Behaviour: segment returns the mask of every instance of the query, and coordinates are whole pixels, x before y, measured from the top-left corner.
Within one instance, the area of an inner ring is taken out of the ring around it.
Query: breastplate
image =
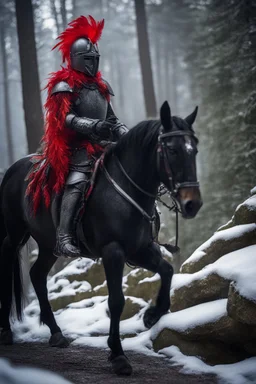
[[[108,103],[105,97],[101,95],[96,85],[92,84],[88,85],[86,84],[80,89],[76,92],[78,96],[75,102],[72,107],[73,111],[80,117],[86,117],[94,119],[98,119],[102,120],[106,119],[107,113]]]

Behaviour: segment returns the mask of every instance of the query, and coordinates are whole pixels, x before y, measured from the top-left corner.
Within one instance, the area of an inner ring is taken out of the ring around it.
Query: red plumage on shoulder
[[[96,44],[99,40],[101,36],[104,25],[104,19],[98,22],[91,16],[87,16],[89,17],[81,16],[69,23],[65,31],[62,32],[58,38],[59,42],[52,49],[58,48],[62,54],[63,62],[66,62],[69,67],[70,64],[70,50],[73,43],[78,39],[84,37],[90,39],[93,44]]]

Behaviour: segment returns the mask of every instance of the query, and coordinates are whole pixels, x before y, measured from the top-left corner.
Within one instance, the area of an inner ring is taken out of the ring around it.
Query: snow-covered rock
[[[256,244],[256,223],[251,223],[249,224],[244,224],[233,227],[216,232],[213,236],[196,250],[183,264],[181,268],[181,273],[194,273],[200,270],[209,264],[214,262],[224,255],[231,252],[245,247],[249,245]]]
[[[171,294],[172,306],[172,310],[176,311],[182,309],[205,302],[228,297],[229,286],[231,281],[235,281],[239,290],[241,290],[242,294],[250,300],[256,299],[256,282],[254,278],[256,275],[256,245],[252,245],[227,254],[223,256],[215,262],[206,266],[206,267],[199,271],[192,274],[188,274],[176,275],[173,282]]]
[[[256,223],[256,195],[253,195],[242,204],[238,206],[230,222],[221,228],[207,241],[194,252],[181,268],[181,274],[174,275],[171,292],[171,307],[172,313],[161,319],[152,336],[153,344],[156,350],[175,344],[184,354],[200,356],[204,360],[211,364],[238,361],[248,356],[256,356]]]
[[[256,327],[256,293],[252,299],[251,293],[249,296],[247,290],[239,290],[239,286],[236,282],[232,282],[229,289],[228,298],[227,308],[229,316],[235,320],[242,323],[252,325]],[[246,297],[241,293],[245,292]],[[247,297],[250,296],[250,299]],[[256,351],[256,345],[255,346]]]

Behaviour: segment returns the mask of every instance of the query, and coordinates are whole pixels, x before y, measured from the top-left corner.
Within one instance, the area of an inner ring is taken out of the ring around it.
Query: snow
[[[221,299],[214,301],[205,303],[176,312],[171,313],[167,314],[161,318],[157,324],[151,329],[151,336],[153,340],[163,329],[167,328],[172,330],[181,332],[186,330],[191,329],[206,323],[215,322],[222,317],[227,315],[226,308],[227,303],[227,299]]]
[[[125,296],[140,307],[136,314],[130,318],[120,322],[120,331],[124,351],[130,350],[158,357],[167,356],[172,364],[179,365],[184,373],[208,373],[217,374],[221,379],[223,384],[256,384],[256,358],[251,358],[235,364],[209,366],[197,358],[183,355],[177,347],[173,346],[163,349],[158,354],[153,351],[152,340],[165,328],[181,332],[210,322],[214,322],[227,315],[226,311],[227,299],[222,299],[202,304],[163,316],[157,324],[150,330],[146,329],[143,322],[143,316],[149,304],[140,298]],[[110,323],[107,296],[96,296],[69,304],[66,308],[55,311],[55,317],[65,336],[70,340],[73,345],[88,346],[106,349]],[[255,279],[256,267],[256,244],[225,255],[212,264],[207,266],[202,270],[193,274],[174,274],[171,293],[176,289],[197,279],[203,279],[212,273],[216,273],[228,280],[234,280],[241,294],[249,298],[256,297],[256,283]],[[75,294],[78,292],[92,290],[91,285],[85,281],[77,281],[69,282],[68,276],[83,273],[89,269],[95,262],[87,259],[73,261],[60,272],[51,278],[48,283],[49,295],[50,299],[55,299],[62,296]],[[48,327],[39,323],[39,302],[35,299],[26,307],[24,319],[22,323],[15,320],[12,327],[17,342],[48,342],[50,335]],[[197,249],[197,256],[201,257],[207,244],[220,239],[231,239],[255,228],[255,224],[248,224],[215,233],[212,238]],[[159,274],[150,277],[142,278],[137,284],[154,282],[159,279]],[[136,276],[142,269],[135,269],[123,278],[123,287],[127,286],[128,276]],[[94,290],[106,285],[105,281]]]
[[[211,244],[219,240],[223,240],[226,241],[239,237],[245,233],[250,232],[256,229],[256,224],[252,223],[250,224],[246,224],[234,226],[234,227],[219,231],[220,232],[215,232],[213,236],[204,243],[198,248],[195,251],[183,264],[184,265],[188,263],[198,261],[201,257],[205,255],[205,249],[209,248]]]
[[[252,196],[253,195],[256,194],[256,186],[253,188],[252,188],[250,192]]]
[[[236,211],[234,212],[238,211],[238,209],[242,206],[246,206],[248,210],[255,211],[256,209],[256,196],[254,195],[250,197],[241,204],[237,206]],[[256,192],[256,186],[255,188],[255,194]]]
[[[0,383],[3,384],[35,384],[33,383],[40,384],[50,383],[53,384],[71,384],[70,382],[56,374],[45,370],[32,368],[22,367],[12,367],[10,363],[5,359],[0,358]]]
[[[208,265],[201,270],[193,274],[184,274],[174,275],[171,292],[172,294],[177,289],[185,285],[190,285],[194,280],[204,279],[211,274],[215,273],[228,280],[236,282],[236,288],[241,295],[251,300],[256,301],[256,278],[255,280],[256,272],[256,245],[252,245],[247,247],[231,252],[223,256],[213,263]]]
[[[208,373],[217,374],[222,380],[222,384],[249,384],[256,383],[256,358],[251,358],[235,364],[210,366],[204,363],[198,358],[183,355],[177,347],[173,346],[163,349],[158,354],[153,351],[152,346],[152,340],[163,328],[168,327],[172,329],[180,330],[194,326],[200,325],[206,321],[215,321],[226,314],[226,299],[217,300],[211,303],[206,303],[174,313],[170,313],[166,315],[150,330],[146,330],[143,323],[142,316],[149,305],[143,300],[132,297],[128,297],[132,300],[142,306],[141,310],[131,318],[120,322],[120,332],[122,336],[128,334],[132,337],[126,337],[122,342],[125,352],[130,350],[157,357],[166,356],[170,359],[171,364],[180,366],[183,373]],[[73,345],[86,346],[107,349],[107,343],[110,321],[107,314],[107,296],[98,296],[75,303],[70,304],[67,309],[56,311],[55,316],[57,321],[66,336],[71,340]],[[35,299],[26,309],[23,323],[15,322],[13,326],[14,331],[17,336],[16,340],[20,341],[35,342],[33,341],[47,342],[50,336],[49,329],[45,326],[39,326],[39,313],[38,304]],[[48,382],[55,383],[54,379],[43,382]],[[39,378],[33,382],[40,384]],[[56,381],[56,384],[63,384],[61,382]],[[23,384],[23,381],[16,383]],[[27,380],[25,384],[30,384]]]
[[[243,361],[237,363],[231,364],[220,365],[210,366],[206,364],[201,360],[196,357],[183,355],[180,351],[176,346],[173,346],[162,349],[159,352],[170,358],[170,362],[174,365],[178,366],[182,366],[181,372],[189,374],[214,374],[218,375],[221,380],[220,382],[223,384],[256,384],[256,357],[249,358]]]
[[[49,286],[51,286],[51,284],[54,284],[56,280],[60,277],[64,276],[65,277],[72,275],[84,273],[94,264],[95,264],[95,261],[86,258],[82,258],[77,260],[77,259],[71,262],[64,268],[59,272],[52,277],[49,281]]]
[[[155,274],[151,277],[147,277],[142,280],[139,281],[139,285],[140,284],[148,282],[154,282],[160,280],[160,276],[159,274]]]

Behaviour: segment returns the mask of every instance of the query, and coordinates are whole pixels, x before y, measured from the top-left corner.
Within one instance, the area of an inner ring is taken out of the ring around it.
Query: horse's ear
[[[171,114],[171,110],[168,102],[166,100],[161,107],[160,110],[160,117],[162,125],[164,128],[164,130],[169,131],[172,127]]]
[[[192,126],[196,118],[198,110],[198,106],[196,106],[195,110],[188,116],[185,118],[185,121],[190,125],[188,126]]]

